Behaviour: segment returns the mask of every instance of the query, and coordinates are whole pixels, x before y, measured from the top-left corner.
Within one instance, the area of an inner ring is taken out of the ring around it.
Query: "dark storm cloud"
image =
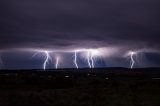
[[[0,49],[17,48],[55,48],[85,47],[112,46],[125,47],[130,49],[147,47],[152,48],[160,49],[159,37],[160,33],[160,11],[160,1],[158,0],[66,0],[2,0],[0,3],[0,13],[1,11],[0,20]]]

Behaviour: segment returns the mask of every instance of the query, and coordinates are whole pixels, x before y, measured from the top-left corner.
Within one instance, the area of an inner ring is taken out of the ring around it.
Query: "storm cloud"
[[[92,47],[111,46],[126,47],[131,49],[147,47],[145,48],[153,48],[160,49],[160,36],[160,11],[160,1],[158,0],[94,0],[44,0],[0,0],[0,11],[1,12],[0,19],[0,49],[21,48],[51,48],[55,49],[59,48],[82,47]]]

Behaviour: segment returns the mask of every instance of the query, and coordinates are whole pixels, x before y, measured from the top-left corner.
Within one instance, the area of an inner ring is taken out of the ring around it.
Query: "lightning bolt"
[[[90,68],[95,68],[95,63],[94,58],[96,57],[100,57],[101,56],[100,52],[96,49],[89,49],[88,52],[88,63]]]
[[[43,64],[43,69],[46,70],[47,63],[49,63],[49,61],[51,58],[51,57],[48,51],[43,52],[45,53],[45,60]]]
[[[88,49],[87,60],[89,68],[92,68],[90,61],[90,51]]]
[[[46,51],[44,52],[46,56],[45,55],[45,60],[43,64],[43,69],[46,70],[46,66],[48,62],[49,58],[49,53]]]
[[[35,57],[36,55],[40,55],[41,59],[43,56],[44,60],[43,65],[43,70],[46,70],[47,64],[47,62],[48,64],[50,59],[52,62],[52,59],[49,53],[49,51],[42,51],[38,52],[40,51],[36,52],[32,57]]]
[[[135,54],[136,56],[136,52],[132,52],[134,51],[130,52],[131,65],[130,66],[131,70],[133,68],[135,63],[134,56]]]
[[[92,64],[91,68],[94,68],[95,67],[94,62],[93,53],[89,53],[91,54],[90,59]]]
[[[77,62],[77,51],[75,51],[74,58],[74,63],[77,69],[79,68]]]
[[[57,57],[56,60],[56,69],[58,69],[59,63],[59,57]]]

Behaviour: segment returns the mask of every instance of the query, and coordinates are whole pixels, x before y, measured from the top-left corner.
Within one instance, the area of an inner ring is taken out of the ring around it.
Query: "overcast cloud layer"
[[[144,48],[156,48],[158,51],[160,48],[160,11],[160,1],[158,0],[1,0],[0,3],[0,49],[25,48],[50,48],[54,49],[61,48],[68,48],[85,47],[83,48],[92,47],[98,47],[109,46],[124,47],[129,49]]]

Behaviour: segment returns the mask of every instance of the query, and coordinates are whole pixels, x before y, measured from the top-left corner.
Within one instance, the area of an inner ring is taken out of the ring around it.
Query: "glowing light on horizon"
[[[83,59],[85,63],[86,65],[87,63],[87,67],[91,68],[95,68],[96,67],[96,63],[97,61],[95,60],[112,55],[114,54],[117,49],[116,48],[108,47],[103,47],[99,48],[81,48],[77,49],[79,48],[72,49],[74,48],[70,49],[57,49],[53,50],[52,48],[45,49],[37,48],[32,48],[20,49],[20,51],[30,52],[34,52],[34,55],[32,57],[36,56],[37,55],[42,57],[39,57],[44,59],[42,67],[45,71],[46,70],[48,63],[49,65],[50,60],[56,59],[55,60],[53,63],[52,62],[54,68],[56,69],[60,67],[59,64],[61,58],[57,57],[55,58],[52,56],[52,52],[55,56],[59,56],[58,52],[59,53],[62,53],[59,55],[64,56],[66,55],[64,54],[70,53],[74,53],[74,59],[69,61],[72,61],[74,64],[75,68],[77,68],[77,70],[80,66],[80,60]],[[66,67],[70,63],[68,62],[69,63],[64,63]],[[64,61],[61,62],[65,62],[66,57],[65,59],[64,57]]]
[[[80,51],[79,49],[79,52],[83,52],[81,53],[82,57],[87,59],[87,63],[89,68],[95,68],[95,59],[96,61],[97,57],[99,57],[103,56],[102,52],[99,51],[101,50],[95,49],[83,49]]]
[[[79,48],[63,49],[58,49],[54,51],[52,50],[54,49],[33,49],[29,51],[28,49],[27,53],[28,51],[34,53],[35,53],[32,57],[36,56],[37,54],[42,59],[43,63],[41,63],[43,70],[46,70],[49,64],[51,63],[53,68],[56,69],[60,68],[61,67],[69,67],[71,66],[76,68],[78,69],[82,67],[93,68],[102,66],[106,64],[107,62],[107,58],[111,59],[113,56],[113,59],[116,59],[117,57],[121,57],[129,59],[130,64],[128,64],[128,67],[132,69],[133,68],[136,66],[138,68],[141,61],[141,54],[146,52],[143,51],[145,50],[139,49],[135,51],[127,51],[125,54],[123,50],[125,49],[120,49],[112,47],[103,47],[99,48],[85,48],[77,49]],[[100,61],[98,60],[102,60],[103,62],[103,64],[99,64]],[[0,58],[0,67],[2,62],[1,57]],[[72,58],[69,58],[67,57],[71,55],[72,55]],[[64,64],[64,65],[65,66],[61,65],[61,63],[65,63]],[[61,61],[61,59],[64,59],[64,61]],[[54,60],[52,64],[51,61],[53,60]],[[64,58],[60,58],[63,57],[64,55]],[[59,65],[60,63],[60,66]]]

